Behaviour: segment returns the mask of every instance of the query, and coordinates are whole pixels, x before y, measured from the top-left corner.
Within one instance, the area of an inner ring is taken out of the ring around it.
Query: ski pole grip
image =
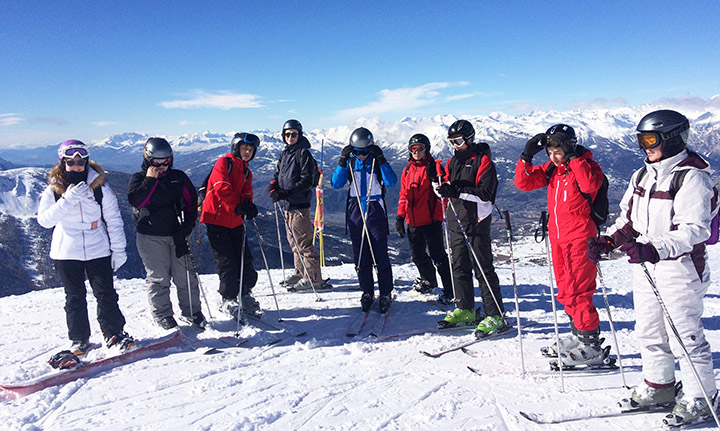
[[[504,210],[502,213],[503,215],[504,221],[505,219],[506,230],[511,231],[511,224],[510,220],[509,211],[508,210]]]

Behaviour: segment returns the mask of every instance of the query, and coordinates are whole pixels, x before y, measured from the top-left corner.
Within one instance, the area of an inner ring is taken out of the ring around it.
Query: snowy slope
[[[638,430],[660,421],[661,413],[570,422],[558,425],[537,425],[520,416],[518,411],[545,412],[558,418],[605,409],[626,393],[620,373],[586,376],[565,374],[565,392],[561,394],[559,374],[552,374],[537,349],[551,342],[553,330],[547,268],[544,264],[544,246],[531,240],[515,243],[516,269],[523,331],[525,378],[521,372],[517,334],[476,344],[472,349],[480,353],[477,359],[458,351],[433,359],[420,354],[418,350],[435,350],[469,336],[461,331],[432,332],[407,336],[400,335],[430,329],[443,315],[442,307],[420,300],[408,291],[416,272],[411,263],[394,266],[397,298],[380,339],[369,338],[365,332],[352,339],[345,334],[360,312],[353,267],[348,264],[326,268],[325,275],[331,277],[337,289],[319,293],[323,301],[317,302],[313,293],[280,293],[277,297],[285,323],[295,331],[307,331],[307,337],[287,336],[276,346],[266,344],[283,336],[251,326],[242,330],[242,336],[249,340],[245,346],[234,349],[216,342],[217,330],[232,334],[236,325],[218,316],[217,276],[200,277],[213,305],[214,330],[198,335],[198,343],[225,347],[216,355],[200,355],[185,345],[91,377],[0,404],[0,420],[8,430],[128,429],[137,430],[182,429],[196,430],[427,429],[477,430]],[[0,383],[22,382],[50,371],[45,362],[51,353],[66,346],[62,289],[53,289],[0,299]],[[639,353],[632,337],[633,318],[629,263],[624,259],[602,263],[629,386],[641,381]],[[165,333],[151,324],[143,280],[135,279],[116,283],[129,332],[139,339],[158,338]],[[704,324],[715,352],[720,348],[720,283],[715,280],[707,296]],[[504,257],[498,257],[497,268],[510,321],[516,322],[510,264]],[[255,291],[271,323],[277,318],[267,276],[263,271]],[[95,303],[90,295],[89,305],[94,334],[91,341],[101,342],[94,316]],[[710,247],[711,268],[720,268],[720,246]],[[496,245],[496,256],[508,256],[505,242]],[[601,310],[602,330],[611,341],[606,316]],[[482,377],[469,372],[465,366],[482,369]],[[281,279],[281,270],[272,270],[273,281]],[[602,308],[602,297],[598,292],[595,305]],[[567,330],[566,319],[561,319],[563,332]]]

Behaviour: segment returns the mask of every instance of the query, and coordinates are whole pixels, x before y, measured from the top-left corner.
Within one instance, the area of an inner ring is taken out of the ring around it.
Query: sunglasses
[[[449,137],[448,140],[453,146],[458,147],[463,146],[461,145],[465,144],[465,138],[462,136],[459,136],[455,137]]]
[[[81,159],[76,161],[72,159],[64,159],[64,162],[66,166],[72,167],[76,165],[76,164],[81,167],[85,166],[87,162],[85,159]]]
[[[164,159],[151,159],[150,164],[155,167],[168,166],[170,165],[170,161],[169,157]]]
[[[287,138],[296,138],[300,135],[296,132],[287,132],[283,135]]]
[[[410,152],[414,154],[416,153],[420,153],[425,151],[425,146],[423,145],[414,145],[410,147]]]
[[[355,155],[362,156],[369,154],[370,150],[366,148],[362,148],[364,149],[354,149],[353,152]]]

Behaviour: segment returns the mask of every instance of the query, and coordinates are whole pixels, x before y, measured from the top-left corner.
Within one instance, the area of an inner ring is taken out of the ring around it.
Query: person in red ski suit
[[[599,317],[592,300],[596,287],[597,268],[587,257],[588,240],[597,236],[597,227],[591,216],[590,204],[583,192],[594,200],[603,182],[603,172],[598,163],[593,160],[592,152],[577,144],[577,138],[573,128],[562,123],[551,127],[545,134],[537,134],[528,141],[515,170],[515,185],[519,190],[530,191],[547,186],[548,214],[548,233],[552,251],[552,261],[558,292],[557,299],[565,308],[565,313],[569,316],[572,333],[560,340],[560,354],[570,351],[584,357],[588,354],[589,347],[582,352],[573,351],[584,346],[592,346],[593,353],[599,353]],[[533,166],[532,157],[545,147],[551,160],[539,166]],[[554,352],[554,347],[548,349]]]
[[[410,153],[409,164],[402,170],[400,194],[396,220],[396,231],[401,238],[405,236],[406,230],[405,225],[407,221],[407,233],[413,261],[420,275],[415,284],[415,289],[423,293],[432,292],[438,285],[435,270],[439,273],[443,286],[443,292],[439,299],[443,302],[451,303],[453,296],[450,268],[448,257],[443,247],[444,242],[442,229],[443,213],[442,200],[433,192],[432,183],[438,181],[438,175],[436,162],[430,153],[430,141],[424,134],[415,134],[410,138],[408,148]]]

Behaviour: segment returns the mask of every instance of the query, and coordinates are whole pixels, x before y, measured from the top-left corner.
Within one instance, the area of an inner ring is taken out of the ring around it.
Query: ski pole
[[[446,210],[447,212],[447,206],[445,203],[445,199],[437,193],[437,188],[433,188],[433,191],[440,197],[443,208],[443,226],[445,246],[446,252],[447,254],[451,272],[451,284],[453,295],[453,302],[457,302],[456,298],[458,297],[455,286],[455,282],[454,277],[452,273],[453,266],[452,249],[450,245],[450,241],[447,223]],[[436,171],[437,173],[441,172],[442,166],[441,162],[439,159],[435,161],[436,165]],[[439,186],[441,182],[441,178],[439,174],[436,182],[436,186]]]
[[[607,296],[604,280],[600,266],[599,262],[596,264],[597,268],[598,278],[602,293],[605,305],[606,310],[608,315],[608,319],[615,346],[617,353],[619,366],[623,382],[626,389],[631,389],[627,384],[622,363],[621,355],[614,325]]]
[[[255,220],[256,219],[252,219],[255,229],[257,237],[260,250],[264,261],[267,274],[272,293],[276,306],[278,317],[278,322],[282,322],[283,320],[281,316],[276,294],[272,280],[267,259],[264,252],[262,239],[259,230],[258,226]]]
[[[283,280],[281,284],[285,282],[286,278],[285,277],[285,272],[283,252],[281,238],[279,225],[278,210],[278,206],[277,202],[274,203],[275,217],[277,231],[278,247],[280,257],[282,272],[282,280]]]
[[[551,297],[554,327],[556,342],[557,360],[560,373],[561,387],[561,392],[565,393],[563,365],[561,358],[560,341],[557,314],[555,299],[552,259],[551,257],[549,239],[547,233],[547,227],[548,217],[546,211],[541,211],[541,221],[542,237],[544,238],[549,272],[549,285]]]
[[[243,313],[242,304],[242,292],[245,279],[244,269],[245,259],[245,250],[247,238],[247,232],[244,213],[241,217],[243,229],[243,234],[241,248],[240,283],[237,299],[238,304],[237,317],[237,322],[235,338],[239,338],[240,333],[241,319],[241,313]]]
[[[300,258],[300,261],[308,283],[309,283],[312,290],[316,297],[316,302],[322,301],[317,292],[312,282],[310,277],[309,272],[304,261],[304,257],[301,252],[292,230],[289,226],[286,213],[281,210],[281,211],[285,225],[286,233],[287,231],[290,235],[291,240],[296,252]],[[280,204],[275,203],[276,207]]]
[[[505,210],[502,214],[505,221],[506,230],[509,247],[512,278],[514,291],[514,295],[516,310],[516,316],[521,363],[522,371],[522,377],[525,378],[525,370],[523,349],[522,340],[519,303],[518,292],[513,254],[512,229],[510,220],[509,211]]]
[[[190,249],[187,255],[192,265],[193,270],[196,275],[197,280],[200,291],[206,304],[206,306],[210,320],[208,322],[208,326],[213,319],[211,308],[205,292],[204,287],[201,282],[195,261]]]
[[[362,207],[360,198],[359,189],[355,180],[354,172],[351,172],[351,180],[356,196],[363,226],[362,237],[358,261],[358,269],[359,267],[364,247],[364,240],[367,236],[368,246],[373,262],[373,266],[379,279],[380,276],[378,271],[375,257],[369,232],[367,228],[367,224],[365,212]],[[374,174],[375,160],[373,158],[371,170],[370,186],[366,200],[366,209],[369,205],[370,191],[372,188],[372,183]]]
[[[687,361],[692,371],[694,377],[698,384],[716,423],[720,428],[720,420],[714,407],[712,402],[705,389],[696,368],[695,367],[677,329],[661,296],[656,284],[646,266],[644,262],[641,262],[640,265],[653,291],[667,321],[672,330],[674,335],[682,350],[685,358]]]

